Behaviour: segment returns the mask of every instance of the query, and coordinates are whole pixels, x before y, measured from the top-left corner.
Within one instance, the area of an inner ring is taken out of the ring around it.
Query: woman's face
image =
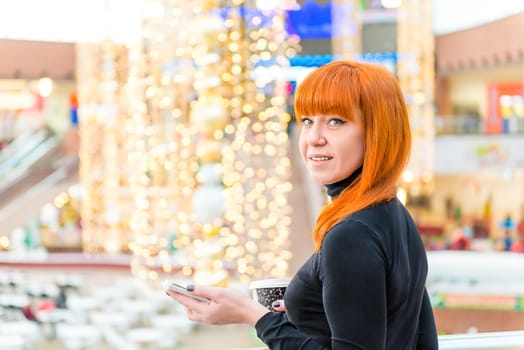
[[[299,148],[303,159],[313,179],[322,184],[331,184],[346,178],[362,165],[364,152],[364,144],[361,125],[356,121],[350,121],[335,115],[302,116],[302,122],[299,143]]]

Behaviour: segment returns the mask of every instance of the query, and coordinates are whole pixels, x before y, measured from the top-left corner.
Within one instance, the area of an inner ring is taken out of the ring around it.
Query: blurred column
[[[76,50],[79,128],[80,143],[79,148],[79,158],[80,162],[79,177],[83,190],[81,211],[82,223],[82,247],[88,253],[118,253],[127,249],[127,243],[131,237],[128,224],[134,209],[128,190],[125,169],[127,157],[123,154],[120,146],[125,140],[125,131],[127,116],[126,111],[120,104],[123,98],[128,66],[128,53],[126,47],[109,41],[102,43],[79,43]]]
[[[398,62],[397,71],[399,82],[405,94],[408,105],[412,130],[412,145],[411,158],[403,179],[407,190],[408,204],[411,198],[412,204],[424,207],[433,187],[434,139],[434,87],[435,83],[434,60],[434,38],[432,28],[432,0],[403,0],[398,11]]]

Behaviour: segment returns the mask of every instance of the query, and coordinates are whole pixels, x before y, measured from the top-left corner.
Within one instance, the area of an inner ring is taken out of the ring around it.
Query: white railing
[[[452,115],[448,116],[435,116],[435,130],[437,135],[446,134],[478,134],[484,132],[484,123],[482,119],[478,117],[470,116],[465,116]]]
[[[446,280],[469,282],[471,281],[482,282],[510,283],[515,285],[524,283],[524,254],[507,252],[484,252],[443,250],[441,251],[431,251],[427,252],[429,266],[428,277],[428,283]]]
[[[486,134],[486,118],[474,115],[449,115],[447,116],[435,116],[435,130],[437,135],[460,134]],[[511,117],[513,118],[503,120],[501,126],[502,130],[497,134],[519,134],[524,133],[524,118],[520,117]]]
[[[439,350],[474,350],[478,349],[501,350],[509,349],[513,350],[518,349],[524,349],[524,331],[510,331],[506,332],[488,332],[469,334],[460,334],[439,336]]]

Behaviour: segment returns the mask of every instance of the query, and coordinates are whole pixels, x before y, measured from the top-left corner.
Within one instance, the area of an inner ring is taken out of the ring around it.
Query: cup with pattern
[[[289,279],[273,278],[272,279],[256,280],[251,282],[250,287],[252,294],[253,299],[267,308],[271,310],[272,308],[272,304],[274,301],[283,299],[285,291],[289,282]]]

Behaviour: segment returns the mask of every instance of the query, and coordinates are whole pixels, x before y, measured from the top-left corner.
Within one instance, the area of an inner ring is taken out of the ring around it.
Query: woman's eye
[[[307,118],[302,118],[302,120],[301,120],[304,125],[311,125],[313,123],[311,119]]]
[[[345,123],[345,121],[341,119],[336,118],[329,120],[329,125],[331,126],[335,126],[340,125]]]

